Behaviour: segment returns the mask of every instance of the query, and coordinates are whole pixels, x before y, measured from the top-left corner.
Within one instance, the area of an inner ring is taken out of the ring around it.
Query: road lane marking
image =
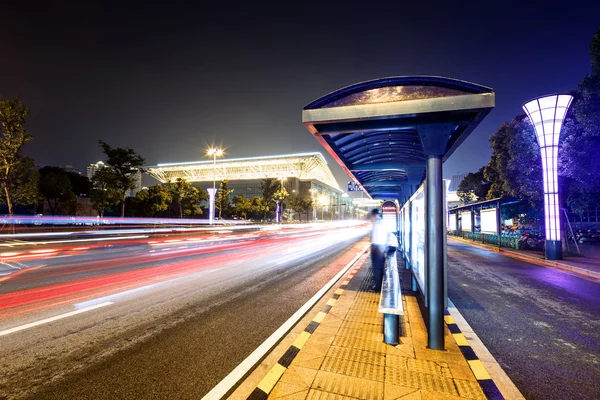
[[[312,308],[361,257],[371,246],[365,246],[364,250],[357,252],[356,256],[335,276],[309,300],[299,309],[281,326],[244,360],[222,380],[208,393],[201,400],[212,400],[224,398],[254,367],[254,366],[262,360],[300,320],[305,314],[309,312]],[[274,366],[276,370],[280,367]]]
[[[41,320],[16,327],[0,331],[0,336],[4,336],[13,333],[41,325],[59,320],[90,311],[103,307],[114,304],[114,302],[106,302],[100,304],[62,314],[52,317]]]

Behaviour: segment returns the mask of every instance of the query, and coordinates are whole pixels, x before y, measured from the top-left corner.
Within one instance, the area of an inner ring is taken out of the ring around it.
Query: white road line
[[[254,366],[263,359],[266,354],[275,346],[280,342],[280,341],[300,320],[329,290],[358,260],[370,246],[366,246],[362,251],[358,252],[355,258],[351,261],[318,292],[306,303],[298,310],[280,327],[218,384],[207,394],[201,400],[210,400],[221,399],[240,381],[241,381]]]
[[[78,310],[59,315],[41,320],[27,324],[12,328],[6,330],[0,331],[0,336],[3,336],[20,331],[48,323],[62,319],[93,310],[113,304],[113,302],[106,302]]]

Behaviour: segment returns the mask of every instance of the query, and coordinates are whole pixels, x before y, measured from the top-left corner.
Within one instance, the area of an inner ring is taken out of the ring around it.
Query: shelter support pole
[[[428,317],[429,327],[428,348],[441,350],[445,349],[444,340],[444,247],[443,222],[444,214],[442,168],[442,157],[438,155],[430,155],[427,159],[426,211],[426,239],[428,244],[426,254],[428,303],[429,307]]]
[[[445,247],[446,233],[444,227],[445,209],[444,196],[445,188],[442,171],[442,159],[447,149],[447,145],[453,128],[452,124],[436,124],[424,124],[418,126],[418,132],[424,152],[427,156],[425,196],[425,248],[426,304],[428,308],[428,345],[430,349],[445,350],[444,333],[444,319],[446,272],[444,263],[445,257]]]

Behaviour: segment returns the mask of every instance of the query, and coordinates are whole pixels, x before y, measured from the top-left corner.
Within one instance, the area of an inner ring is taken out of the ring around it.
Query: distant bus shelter
[[[369,198],[393,201],[402,204],[401,237],[413,237],[414,230],[419,229],[417,237],[419,242],[413,243],[422,262],[423,276],[413,273],[426,300],[428,329],[428,346],[434,349],[444,349],[444,315],[446,276],[444,265],[446,242],[444,188],[442,176],[442,164],[463,142],[495,105],[495,95],[492,89],[476,84],[443,77],[408,76],[377,79],[352,85],[335,91],[316,100],[304,107],[302,117],[305,126],[364,192]],[[406,206],[410,199],[421,195],[422,199],[420,207],[411,208]],[[407,260],[411,266],[418,262],[413,258]],[[402,240],[403,249],[409,244]]]

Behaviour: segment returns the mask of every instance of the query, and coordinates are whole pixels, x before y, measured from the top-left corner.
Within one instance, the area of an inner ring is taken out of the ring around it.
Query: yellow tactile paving
[[[328,357],[339,358],[347,360],[380,365],[385,365],[386,361],[386,356],[380,353],[375,353],[363,350],[343,347],[331,346],[327,354]]]
[[[318,390],[359,399],[378,400],[383,400],[383,391],[384,383],[380,382],[337,374],[324,371],[319,371],[311,388]]]
[[[307,397],[305,398],[308,400],[356,400],[353,398],[336,394],[332,393],[325,392],[317,390],[310,390]]]
[[[368,379],[383,382],[384,380],[384,366],[382,365],[372,364],[359,362],[338,358],[326,357],[321,368],[321,370]]]
[[[382,341],[383,317],[378,311],[379,293],[368,292],[370,271],[358,290],[345,288],[336,290],[337,299],[330,298],[326,304],[331,306],[328,312],[321,312],[312,320],[320,324],[313,333],[302,332],[296,339],[294,346],[302,348],[287,370],[280,366],[272,369],[259,386],[260,390],[268,389],[275,378],[280,380],[269,394],[268,399],[295,400],[396,400],[431,400],[486,399],[477,379],[489,379],[489,375],[479,360],[467,362],[458,346],[468,346],[468,342],[462,333],[452,334],[445,328],[446,351],[439,351],[427,349],[427,332],[418,301],[415,296],[403,296],[405,315],[400,318],[400,329],[401,343],[396,346],[387,345]],[[445,316],[445,324],[455,324],[452,316]]]
[[[475,381],[463,380],[455,379],[454,382],[458,390],[460,397],[464,398],[475,399],[480,399],[485,400],[486,397],[478,383]]]

